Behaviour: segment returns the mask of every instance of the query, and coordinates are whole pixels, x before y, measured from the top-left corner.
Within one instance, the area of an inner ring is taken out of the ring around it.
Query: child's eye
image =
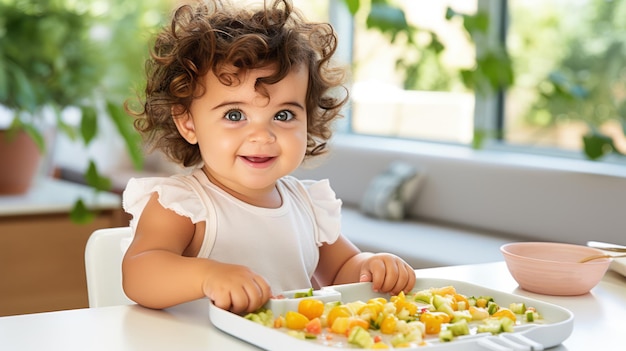
[[[227,112],[224,117],[228,120],[231,121],[238,121],[245,120],[245,116],[243,115],[242,111],[238,110],[231,110]]]
[[[275,115],[274,119],[280,121],[288,121],[294,118],[295,117],[293,113],[291,111],[287,110],[284,110],[279,112]]]

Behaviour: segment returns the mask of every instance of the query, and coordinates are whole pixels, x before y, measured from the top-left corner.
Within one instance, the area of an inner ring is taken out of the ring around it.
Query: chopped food
[[[504,308],[490,296],[475,297],[462,294],[450,285],[422,290],[406,294],[402,293],[386,298],[376,298],[366,301],[340,301],[324,302],[316,298],[311,289],[302,296],[295,294],[294,298],[306,297],[299,302],[297,311],[290,311],[275,317],[271,310],[263,309],[245,316],[245,318],[268,327],[282,329],[288,334],[300,339],[320,342],[326,345],[347,348],[382,349],[402,348],[422,346],[438,342],[453,342],[456,338],[471,334],[484,333],[497,334],[505,332],[513,332],[515,326],[525,323],[535,323],[541,319],[540,314],[533,308],[522,302],[510,304]]]

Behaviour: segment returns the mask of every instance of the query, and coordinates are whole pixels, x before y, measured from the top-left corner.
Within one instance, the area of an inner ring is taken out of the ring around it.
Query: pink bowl
[[[501,250],[510,273],[522,289],[540,294],[565,296],[580,295],[587,293],[601,280],[611,263],[611,259],[605,258],[583,263],[577,263],[580,259],[592,255],[605,253],[600,250],[580,245],[545,242],[518,242],[502,245]]]

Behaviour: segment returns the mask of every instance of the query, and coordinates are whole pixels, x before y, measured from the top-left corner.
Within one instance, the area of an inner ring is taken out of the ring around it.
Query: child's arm
[[[415,272],[405,261],[395,255],[384,253],[374,254],[361,252],[344,236],[340,235],[336,242],[330,245],[325,244],[320,247],[320,258],[315,277],[322,286],[327,285],[371,281],[374,291],[387,292],[397,295],[400,291],[409,292],[415,284]]]
[[[265,303],[271,295],[270,288],[265,279],[243,266],[227,264],[208,259],[193,257],[199,248],[199,241],[192,241],[196,232],[204,233],[204,223],[193,224],[190,219],[163,207],[158,201],[158,195],[153,194],[142,214],[133,240],[125,256],[122,264],[124,289],[129,298],[144,306],[158,309],[209,296],[216,306],[238,313],[254,311]]]

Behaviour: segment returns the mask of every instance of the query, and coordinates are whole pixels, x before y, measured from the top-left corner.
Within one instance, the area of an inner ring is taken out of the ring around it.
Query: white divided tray
[[[516,326],[513,333],[504,333],[497,335],[485,333],[462,336],[450,342],[439,342],[437,336],[427,336],[426,340],[428,345],[411,348],[405,348],[401,350],[474,351],[492,350],[497,351],[517,350],[538,351],[558,345],[570,336],[573,328],[574,313],[559,306],[534,299],[507,293],[460,281],[424,278],[417,281],[414,291],[447,286],[454,286],[456,291],[467,296],[491,296],[501,306],[522,302],[537,309],[543,319],[540,324],[524,324]],[[209,314],[211,321],[218,329],[263,349],[270,350],[297,350],[301,351],[334,350],[353,347],[344,343],[342,347],[324,345],[323,343],[309,340],[302,340],[288,335],[284,330],[267,327],[210,304]],[[373,293],[370,283],[356,283],[327,287],[314,292],[314,297],[326,301],[335,301],[350,302],[359,300],[364,301],[377,297],[389,298],[388,294]],[[300,299],[289,298],[293,292],[284,292],[285,299],[269,301],[266,307],[272,310],[275,317],[289,310],[297,311],[297,306]]]

